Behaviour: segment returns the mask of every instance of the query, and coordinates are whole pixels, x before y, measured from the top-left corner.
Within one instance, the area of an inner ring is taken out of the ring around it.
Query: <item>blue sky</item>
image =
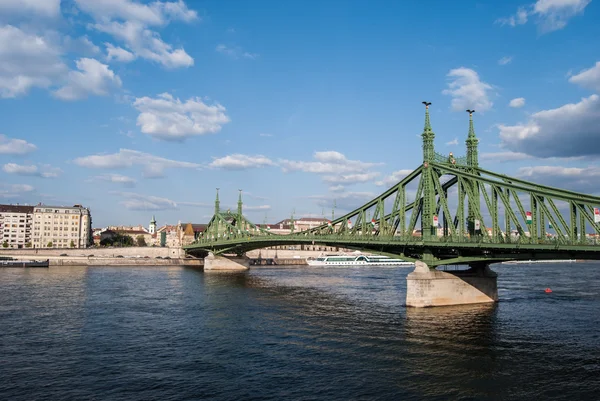
[[[239,188],[243,190],[247,216],[257,222],[274,222],[291,216],[329,215],[335,198],[338,215],[378,195],[421,163],[422,100],[432,101],[431,114],[437,152],[463,155],[468,123],[467,108],[474,108],[482,168],[587,193],[600,193],[600,39],[600,2],[588,0],[421,2],[373,1],[236,2],[232,1],[50,0],[0,0],[0,202],[7,203],[83,204],[91,208],[95,226],[114,224],[147,224],[154,213],[160,225],[182,221],[206,222],[211,217],[216,186],[220,188],[221,205],[234,208]]]

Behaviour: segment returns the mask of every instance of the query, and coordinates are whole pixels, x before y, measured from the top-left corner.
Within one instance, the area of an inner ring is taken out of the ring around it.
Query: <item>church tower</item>
[[[156,232],[156,222],[154,214],[153,216],[149,226],[149,233],[151,234],[155,234]]]

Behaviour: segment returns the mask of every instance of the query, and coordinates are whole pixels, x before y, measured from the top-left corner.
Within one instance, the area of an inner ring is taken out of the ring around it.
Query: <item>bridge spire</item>
[[[238,204],[237,212],[241,220],[242,214],[242,204],[243,206],[242,199],[242,191],[243,190],[239,189],[239,193]]]
[[[468,136],[466,141],[467,149],[467,164],[472,167],[478,167],[478,143],[479,141],[475,133],[473,121],[473,114],[475,110],[468,109],[465,111],[469,113],[469,127]]]
[[[423,156],[424,162],[429,162],[433,161],[434,157],[434,146],[433,142],[435,135],[431,127],[430,121],[429,110],[430,102],[423,101],[422,103],[425,105],[425,121],[423,133],[421,135],[423,139]]]
[[[216,188],[216,192],[215,207],[215,214],[218,214],[220,210],[219,192],[219,188]]]

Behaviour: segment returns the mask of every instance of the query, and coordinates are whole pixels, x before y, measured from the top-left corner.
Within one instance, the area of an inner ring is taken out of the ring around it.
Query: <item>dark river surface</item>
[[[184,267],[53,267],[49,269],[0,269],[0,400],[476,400],[600,400],[600,263],[556,263],[527,265],[497,265],[500,303],[493,305],[416,309],[404,307],[408,268],[257,268],[241,274],[207,273]]]

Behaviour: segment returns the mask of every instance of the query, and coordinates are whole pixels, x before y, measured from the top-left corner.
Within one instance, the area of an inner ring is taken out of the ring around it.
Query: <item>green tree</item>
[[[75,244],[73,240],[71,240],[70,245],[71,248],[74,248],[75,246]]]
[[[148,246],[143,235],[138,235],[136,239],[137,243],[137,246],[142,247]]]
[[[51,241],[49,242],[48,242],[47,246],[48,248],[52,248],[53,246],[53,242]]]
[[[32,245],[31,242],[27,242],[25,245],[26,248],[31,248]]]
[[[8,241],[3,241],[5,242],[1,245],[5,248],[8,248],[9,244],[8,245]]]

